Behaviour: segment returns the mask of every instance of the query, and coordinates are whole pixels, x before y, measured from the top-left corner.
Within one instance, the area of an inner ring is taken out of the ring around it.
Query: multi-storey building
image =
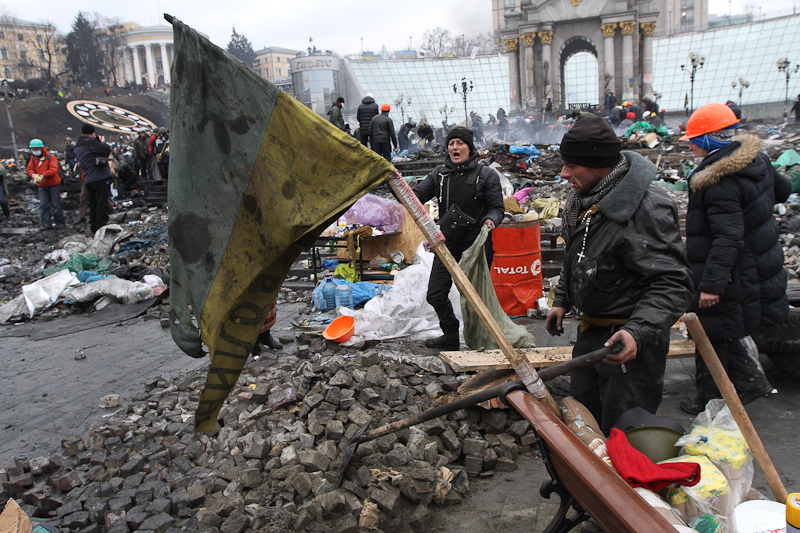
[[[64,49],[57,37],[55,27],[49,24],[32,22],[5,16],[0,18],[0,75],[4,78],[26,80],[34,78],[55,76],[67,70]]]
[[[253,67],[262,77],[274,83],[285,82],[287,78],[291,78],[291,74],[289,61],[297,55],[298,51],[281,47],[273,46],[262,49],[256,52],[256,58]]]

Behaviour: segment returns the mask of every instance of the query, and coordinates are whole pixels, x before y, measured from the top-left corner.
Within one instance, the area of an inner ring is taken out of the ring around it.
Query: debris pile
[[[377,526],[387,531],[425,531],[431,505],[454,505],[469,489],[469,477],[514,470],[518,454],[531,454],[534,437],[528,424],[513,410],[472,408],[361,444],[350,462],[340,488],[335,486],[339,466],[349,441],[361,428],[376,427],[429,409],[438,393],[455,391],[468,376],[456,376],[437,358],[400,358],[399,354],[373,349],[358,353],[333,352],[338,346],[315,337],[309,340],[298,336],[297,354],[262,358],[248,364],[220,414],[221,430],[214,438],[193,435],[193,416],[204,376],[190,375],[173,382],[158,379],[145,384],[145,392],[131,399],[82,439],[63,442],[61,451],[49,457],[20,459],[0,470],[3,497],[20,499],[28,516],[52,519],[55,526],[66,530],[106,532],[163,530],[168,526],[199,530],[215,527],[224,532],[304,530],[311,527],[343,532]]]

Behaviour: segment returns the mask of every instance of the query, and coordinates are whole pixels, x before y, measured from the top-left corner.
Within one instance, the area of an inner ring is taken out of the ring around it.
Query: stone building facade
[[[652,43],[658,17],[651,2],[603,0],[548,0],[537,2],[522,0],[521,6],[504,12],[505,25],[501,33],[509,55],[509,80],[512,112],[529,108],[542,108],[548,97],[553,99],[554,110],[565,110],[563,71],[567,58],[579,52],[589,52],[598,59],[598,102],[602,104],[606,91],[613,91],[618,100],[637,100],[646,94],[650,94],[653,69]]]

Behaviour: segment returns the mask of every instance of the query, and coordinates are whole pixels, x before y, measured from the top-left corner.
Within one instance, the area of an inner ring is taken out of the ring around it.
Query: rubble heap
[[[468,376],[457,376],[437,358],[401,358],[395,353],[372,349],[359,353],[334,352],[318,338],[299,346],[296,355],[280,355],[275,359],[264,357],[247,365],[219,418],[222,427],[216,437],[193,435],[193,415],[204,380],[199,374],[174,381],[156,380],[81,440],[63,442],[63,450],[49,457],[20,459],[0,470],[4,498],[21,499],[29,516],[51,518],[56,526],[69,531],[93,532],[164,531],[170,528],[231,533],[298,530],[356,532],[360,527],[378,527],[387,531],[426,531],[431,506],[457,505],[469,488],[469,477],[516,469],[515,457],[533,453],[535,438],[528,423],[512,410],[472,408],[359,445],[339,488],[335,486],[339,465],[351,438],[362,428],[381,426],[428,409],[438,394],[455,390]]]

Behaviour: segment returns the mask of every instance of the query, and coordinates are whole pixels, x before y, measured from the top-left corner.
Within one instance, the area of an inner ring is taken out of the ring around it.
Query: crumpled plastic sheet
[[[165,287],[156,288],[141,282],[133,282],[112,276],[104,279],[69,288],[62,293],[66,302],[88,302],[93,301],[103,296],[108,296],[125,304],[133,304],[153,297],[164,291]]]
[[[426,299],[427,288],[434,257],[433,253],[425,250],[421,243],[415,253],[414,264],[396,274],[392,290],[382,296],[371,298],[361,310],[352,310],[341,307],[337,310],[343,315],[350,315],[355,319],[354,334],[349,340],[341,344],[348,347],[364,340],[383,340],[404,337],[411,339],[425,339],[442,335],[437,315]],[[456,316],[462,325],[460,295],[454,283],[448,296],[453,306]]]
[[[93,241],[84,252],[85,255],[95,254],[101,259],[108,256],[116,243],[132,235],[130,231],[123,229],[119,224],[109,224],[98,229],[95,233]]]
[[[68,270],[62,270],[30,284],[23,285],[22,292],[28,311],[30,318],[56,303],[61,295],[68,286],[78,283],[76,275]]]
[[[385,233],[392,233],[401,231],[405,221],[406,211],[404,207],[396,200],[384,198],[371,194],[366,194],[355,203],[344,215],[348,224],[358,223],[374,227],[379,229]]]

